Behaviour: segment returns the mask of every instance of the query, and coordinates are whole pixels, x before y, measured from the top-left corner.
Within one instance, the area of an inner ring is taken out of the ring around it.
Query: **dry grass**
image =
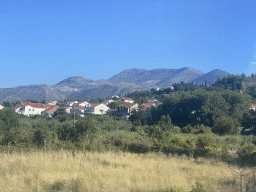
[[[183,191],[190,191],[197,180],[204,185],[205,189],[210,192],[227,191],[236,191],[240,182],[239,178],[235,173],[238,168],[229,166],[224,163],[212,160],[200,159],[190,159],[186,157],[168,157],[165,155],[157,153],[140,154],[106,152],[102,153],[94,153],[88,152],[82,153],[74,153],[62,150],[57,152],[47,152],[37,151],[25,154],[21,153],[5,154],[1,153],[0,158],[0,191],[96,191],[157,191],[181,187]],[[246,172],[250,173],[251,169]],[[251,175],[246,176],[251,178]]]

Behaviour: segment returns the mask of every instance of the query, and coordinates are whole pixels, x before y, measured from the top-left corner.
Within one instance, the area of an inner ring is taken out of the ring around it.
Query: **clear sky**
[[[4,0],[0,0],[0,65],[1,69],[0,82],[0,88],[8,88],[22,85],[37,84],[46,84],[53,85],[66,78],[73,76],[82,76],[91,80],[107,79],[124,70],[132,68],[153,69],[161,68],[174,69],[189,67],[206,73],[214,69],[220,69],[232,74],[240,74],[244,72],[247,76],[256,72],[256,0],[115,0]]]

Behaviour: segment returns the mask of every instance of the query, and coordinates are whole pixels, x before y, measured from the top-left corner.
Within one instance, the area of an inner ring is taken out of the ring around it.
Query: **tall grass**
[[[106,152],[102,153],[94,152],[75,152],[63,150],[57,151],[42,151],[37,150],[25,153],[25,152],[7,154],[7,152],[0,151],[0,191],[91,191],[186,191],[191,191],[197,180],[203,185],[207,192],[230,191],[238,191],[240,183],[239,171],[242,171],[237,167],[228,165],[222,162],[200,158],[196,160],[192,158],[173,156],[168,156],[158,153],[135,154],[119,152]],[[252,169],[246,169],[247,174],[244,178],[244,182],[243,187],[245,187],[245,181],[252,177]]]

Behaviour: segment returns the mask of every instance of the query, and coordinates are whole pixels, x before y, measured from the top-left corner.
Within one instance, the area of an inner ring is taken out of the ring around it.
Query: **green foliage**
[[[58,108],[54,113],[52,116],[53,118],[59,120],[57,121],[63,122],[69,120],[71,120],[71,116],[66,112],[65,108]]]
[[[129,119],[132,123],[136,121],[140,121],[142,125],[148,124],[147,123],[147,113],[144,111],[140,109],[140,110],[133,112],[131,116],[130,115]]]
[[[116,100],[115,100],[107,105],[110,109],[114,109],[119,105],[126,103],[127,102]]]
[[[161,144],[164,138],[164,132],[160,126],[154,125],[150,127],[149,132],[149,137],[150,135],[152,139],[154,143],[154,144],[158,145]]]
[[[250,143],[246,145],[239,148],[236,153],[238,156],[238,160],[241,165],[248,165],[255,166],[256,164],[256,148],[254,144]]]
[[[4,101],[2,105],[3,106],[7,108],[12,108],[13,106],[11,102],[9,101]]]
[[[196,134],[208,134],[212,133],[212,131],[210,127],[206,126],[205,127],[202,123],[201,125],[197,125],[193,127],[193,131],[192,132]]]
[[[206,135],[199,135],[197,138],[196,142],[196,146],[204,153],[213,152],[217,150],[217,148],[215,144],[213,142],[212,138],[210,136]]]
[[[75,126],[74,135],[74,141],[79,142],[85,141],[89,143],[91,143],[95,138],[97,134],[100,130],[94,124],[92,120],[89,116],[87,116],[77,122]]]
[[[21,141],[25,141],[24,129],[20,128],[19,117],[12,109],[8,108],[3,108],[5,109],[0,110],[0,133],[2,138],[2,142],[5,144],[9,143],[16,144],[16,143]]]
[[[53,146],[58,142],[58,138],[57,131],[55,125],[52,125],[52,127],[47,126],[46,124],[43,124],[38,127],[37,128],[34,134],[33,142],[37,144],[38,146],[45,147],[49,147]]]
[[[75,137],[75,135],[74,124],[70,122],[64,122],[59,128],[57,131],[58,135],[58,137],[60,140],[67,141],[73,141]]]
[[[232,160],[232,158],[229,152],[228,153],[228,149],[229,148],[226,147],[222,148],[221,155],[221,160],[225,162],[230,163]]]
[[[192,128],[191,124],[188,125],[182,128],[182,133],[193,133],[193,126]]]
[[[241,124],[243,127],[243,131],[242,129],[241,134],[248,134],[246,135],[253,133],[255,136],[256,134],[256,111],[251,110],[249,111],[248,112],[243,114],[243,118]]]
[[[206,190],[205,190],[203,185],[198,182],[197,183],[196,181],[195,186],[193,186],[192,190],[189,192],[206,192]]]
[[[231,117],[222,116],[215,120],[214,125],[212,131],[212,132],[216,133],[220,135],[225,135],[227,134],[236,135],[240,134],[240,124],[238,120]]]

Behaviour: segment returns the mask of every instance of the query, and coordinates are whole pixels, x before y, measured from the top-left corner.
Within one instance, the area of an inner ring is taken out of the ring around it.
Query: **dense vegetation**
[[[239,153],[241,158],[248,155],[252,158],[256,150],[254,144],[256,131],[255,127],[256,121],[256,112],[249,109],[254,99],[251,89],[256,78],[253,74],[251,77],[231,75],[222,79],[218,79],[215,84],[208,86],[207,82],[203,85],[196,85],[192,83],[186,83],[174,84],[174,89],[170,88],[165,89],[136,92],[126,95],[142,103],[149,98],[157,98],[163,103],[156,108],[152,107],[151,112],[140,110],[136,112],[131,116],[129,122],[125,118],[107,115],[91,117],[87,116],[83,118],[77,115],[75,116],[76,122],[73,121],[74,117],[66,113],[65,109],[58,109],[54,114],[52,118],[41,116],[37,116],[29,117],[17,114],[9,107],[7,107],[0,111],[0,143],[4,146],[15,146],[17,147],[28,146],[39,148],[65,148],[74,150],[119,151],[117,150],[141,153],[145,153],[149,151],[160,151],[167,154],[172,153],[185,154],[189,156],[218,156],[225,147],[245,151],[245,153]],[[243,93],[239,92],[244,85]],[[119,103],[116,100],[112,107]],[[247,149],[238,149],[242,146]],[[65,104],[60,101],[59,104]],[[246,148],[251,143],[248,149]],[[4,104],[11,104],[7,102]]]
[[[151,98],[157,98],[162,104],[157,107],[152,107],[150,112],[141,109],[133,114],[128,121],[126,118],[110,115],[89,117],[91,116],[82,117],[75,115],[76,120],[74,123],[74,116],[66,113],[65,109],[59,108],[54,114],[52,118],[37,115],[29,117],[15,113],[12,108],[20,102],[13,103],[5,102],[4,104],[6,108],[0,110],[0,144],[2,149],[11,153],[15,151],[23,150],[41,149],[48,150],[58,150],[62,149],[74,151],[94,151],[103,152],[108,151],[117,152],[119,151],[137,153],[161,152],[167,155],[172,154],[183,155],[196,158],[202,157],[219,159],[229,164],[238,165],[242,167],[249,166],[255,166],[256,148],[256,112],[249,109],[251,105],[255,100],[256,80],[256,76],[246,77],[243,75],[231,75],[222,79],[218,79],[215,84],[209,86],[206,81],[204,85],[196,85],[192,83],[182,83],[173,85],[174,89],[170,88],[165,89],[136,92],[126,95],[127,97],[131,97],[137,102],[142,103]],[[68,100],[57,102],[62,106]],[[112,108],[120,102],[114,101]],[[92,102],[99,102],[103,99],[97,99]]]

